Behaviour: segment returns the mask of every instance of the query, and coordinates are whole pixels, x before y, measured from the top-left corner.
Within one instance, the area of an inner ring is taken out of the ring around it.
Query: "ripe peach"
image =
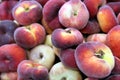
[[[79,30],[75,28],[68,28],[64,29],[58,28],[59,29],[55,29],[52,33],[51,37],[52,43],[55,47],[62,49],[70,48],[71,47],[75,47],[79,44],[83,42],[83,36]]]
[[[84,0],[84,2],[86,6],[87,7],[90,14],[90,18],[95,18],[99,9],[99,7],[105,4],[106,2],[106,0]],[[92,6],[91,7],[91,5],[92,5]]]
[[[5,72],[16,71],[19,63],[23,60],[27,59],[26,55],[26,51],[18,45],[16,44],[6,44],[0,47],[0,72]]]
[[[103,33],[97,33],[89,35],[86,39],[87,43],[89,41],[96,41],[101,42],[105,44],[106,44],[106,38],[107,34]]]
[[[100,26],[97,21],[98,20],[89,20],[86,26],[84,26],[86,27],[80,30],[82,32],[80,33],[86,34],[90,34],[99,33],[101,31]]]
[[[70,49],[61,50],[60,52],[60,56],[59,57],[62,63],[66,66],[73,69],[78,69],[77,64],[76,66],[75,56],[74,58],[75,49],[68,48]]]
[[[118,57],[119,59],[120,57],[120,44],[119,46],[120,42],[120,37],[119,39],[120,35],[119,32],[120,34],[120,25],[117,25],[115,26],[107,33],[106,42],[107,44],[111,49],[113,53],[113,55]]]
[[[1,21],[0,22],[0,46],[1,46],[5,44],[15,43],[14,39],[14,35],[13,37],[14,34],[14,30],[15,32],[16,28],[18,28],[18,25],[14,22],[11,20],[3,20]]]
[[[100,7],[98,12],[97,15],[97,19],[99,23],[101,30],[106,33],[112,28],[116,25],[118,25],[118,21],[116,16],[113,10],[110,6],[106,5]]]
[[[59,62],[55,63],[52,67],[49,72],[49,80],[82,80],[83,77],[82,76],[79,70],[74,70],[69,68],[65,66],[64,66],[62,62]]]
[[[46,35],[46,34],[45,30],[41,24],[37,23],[32,23],[31,25],[23,26],[16,29],[14,33],[14,38],[16,43],[22,47],[25,48],[29,49],[34,47],[44,42]]]
[[[58,13],[59,20],[61,24],[65,27],[71,27],[79,29],[79,30],[84,28],[86,26],[89,19],[89,13],[87,8],[85,4],[80,0],[70,0],[68,1],[62,5]]]
[[[37,1],[33,0],[29,0],[31,1],[24,1],[20,2],[17,4],[16,5],[12,10],[12,13],[13,17],[19,24],[24,25],[29,25],[33,23],[38,22],[40,19],[41,21],[42,15],[42,8],[41,3],[40,5]]]
[[[59,28],[63,27],[59,21],[58,16],[58,12],[60,8],[66,1],[64,0],[48,0],[50,1],[46,1],[48,2],[44,5],[42,13],[43,14],[43,18],[42,21],[43,19],[42,23],[45,27],[46,30],[48,30],[47,32],[49,33],[49,30],[53,30],[57,28]]]
[[[118,2],[110,2],[106,4],[109,5],[113,10],[116,15],[118,15],[120,12],[120,1]]]
[[[104,78],[110,75],[113,68],[114,68],[115,62],[114,57],[110,48],[106,45],[100,42],[84,42],[86,43],[82,43],[78,45],[75,51],[75,57],[76,63],[80,71],[84,73],[85,75],[89,77],[96,78],[101,79],[99,78]]]
[[[48,0],[34,0],[38,2],[42,5],[43,6],[44,6]],[[28,0],[18,0],[21,1],[30,1]]]
[[[20,62],[17,69],[18,76],[17,80],[48,80],[48,69],[44,66],[40,64],[30,60],[24,60]]]
[[[13,1],[9,1],[3,0],[5,1],[0,2],[0,20],[14,20],[13,16],[12,15],[12,10],[14,6],[18,3],[18,1],[12,0]]]
[[[3,80],[17,80],[18,75],[16,71],[14,72],[5,72],[0,74],[0,79]]]
[[[120,74],[120,58],[119,58],[115,56],[115,65],[111,73],[114,74]]]

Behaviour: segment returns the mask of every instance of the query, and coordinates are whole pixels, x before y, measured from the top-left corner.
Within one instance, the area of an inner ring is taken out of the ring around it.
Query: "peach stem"
[[[96,52],[95,56],[102,59],[104,54],[105,54],[102,50],[98,50],[100,51]]]

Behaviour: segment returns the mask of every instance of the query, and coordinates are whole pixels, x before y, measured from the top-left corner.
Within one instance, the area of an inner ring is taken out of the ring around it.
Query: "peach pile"
[[[120,0],[0,0],[0,80],[120,80],[120,22]]]

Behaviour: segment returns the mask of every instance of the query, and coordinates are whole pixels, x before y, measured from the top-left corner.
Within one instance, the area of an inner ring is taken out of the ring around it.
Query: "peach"
[[[78,71],[80,70],[74,70],[69,68],[65,66],[64,66],[62,62],[58,62],[56,63],[55,63],[52,67],[49,72],[49,80],[82,80],[82,76],[80,72]]]
[[[119,58],[115,56],[115,65],[111,73],[114,74],[120,74],[120,58]]]
[[[38,63],[34,62],[30,60],[24,60],[20,62],[17,69],[18,76],[17,80],[48,80],[48,69],[44,66]]]
[[[47,34],[45,39],[44,44],[49,46],[52,47],[53,47],[53,45],[51,39],[51,34]]]
[[[42,5],[37,2],[38,1],[31,0],[29,1],[23,1],[18,3],[12,10],[12,14],[14,19],[21,25],[29,25],[33,23],[38,22],[40,19],[41,21],[42,15]]]
[[[46,35],[45,29],[44,28],[41,24],[37,23],[32,23],[31,25],[23,26],[16,29],[14,33],[14,38],[16,43],[22,47],[25,48],[29,49],[34,47],[44,42]]]
[[[59,21],[58,16],[58,12],[60,8],[66,1],[64,0],[51,0],[47,1],[43,8],[42,15],[43,13],[43,17],[42,21],[43,19],[42,23],[49,34],[49,30],[52,31],[57,28],[59,28],[63,27]],[[55,5],[54,6],[54,4],[55,4]]]
[[[115,64],[115,60],[111,50],[108,46],[100,42],[94,42],[90,41],[92,42],[87,42],[79,44],[76,49],[75,52],[75,57],[76,63],[80,71],[82,72],[88,77],[96,78],[101,79],[106,77],[110,75],[113,68],[114,68]]]
[[[86,6],[88,9],[90,16],[90,18],[95,18],[99,9],[99,7],[105,4],[106,2],[106,0],[84,0],[84,2]],[[91,7],[91,5],[92,5],[92,6]]]
[[[1,73],[0,78],[2,80],[17,80],[18,75],[17,72],[3,72],[5,73]]]
[[[118,15],[119,12],[120,14],[120,1],[118,2],[110,2],[106,4],[108,5],[112,8],[116,15]]]
[[[78,69],[77,64],[76,66],[75,56],[74,58],[75,49],[68,48],[70,49],[61,50],[60,52],[60,56],[59,57],[61,61],[63,64],[64,65],[70,68],[74,69]]]
[[[74,28],[79,29],[79,30],[84,28],[86,26],[89,19],[89,13],[87,8],[85,4],[80,0],[70,0],[68,1],[62,5],[58,13],[59,20],[61,24],[65,27],[70,27]]]
[[[43,6],[44,6],[48,0],[34,0],[38,2],[42,5]],[[18,0],[21,1],[30,1],[28,0]]]
[[[56,56],[59,57],[60,55],[61,49],[54,46],[52,47]]]
[[[33,61],[37,63],[39,63],[43,65],[47,68],[50,69],[54,63],[55,59],[55,56],[54,51],[50,46],[43,44],[36,46],[30,50],[30,52],[28,54],[28,59]]]
[[[53,31],[48,25],[48,24],[42,17],[41,23],[43,26],[47,34],[51,34]]]
[[[89,20],[86,26],[84,26],[86,27],[80,30],[82,32],[80,33],[86,34],[90,34],[99,33],[101,31],[100,26],[97,21],[98,20]]]
[[[89,41],[96,41],[101,42],[105,44],[106,44],[106,38],[107,34],[103,33],[96,33],[94,34],[88,35],[88,37],[86,39],[87,43]]]
[[[0,22],[0,46],[1,46],[5,44],[15,43],[14,39],[14,35],[13,37],[14,34],[14,30],[15,32],[16,28],[18,28],[18,25],[14,22],[11,20],[3,20],[1,21]]]
[[[19,2],[14,0],[10,1],[5,1],[7,0],[0,2],[0,12],[1,10],[0,15],[0,20],[14,20],[13,16],[12,15],[12,10],[14,6]]]
[[[112,28],[116,25],[118,25],[118,21],[116,16],[113,10],[110,6],[106,5],[100,7],[98,12],[97,15],[97,19],[99,23],[101,30],[106,33]]]
[[[119,39],[120,35],[119,32],[120,34],[120,25],[118,25],[114,26],[107,34],[106,41],[107,44],[111,49],[113,53],[113,55],[118,57],[119,59],[120,57],[120,46],[119,48],[120,38]]]
[[[50,1],[48,0],[35,0],[38,2],[43,6],[45,5],[47,1]]]
[[[6,44],[0,47],[0,72],[11,72],[9,71],[13,72],[11,71],[16,71],[19,63],[23,60],[27,59],[26,55],[26,51],[18,45],[16,44]]]
[[[62,49],[71,48],[71,47],[75,47],[79,44],[83,42],[83,35],[82,34],[78,29],[74,28],[68,28],[64,29],[58,28],[59,29],[55,29],[52,33],[51,37],[52,43],[55,47]]]

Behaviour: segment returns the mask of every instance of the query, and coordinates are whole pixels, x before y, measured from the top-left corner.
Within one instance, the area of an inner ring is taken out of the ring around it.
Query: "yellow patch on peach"
[[[24,12],[25,9],[22,7],[18,7],[15,12],[16,15],[18,15]]]
[[[31,5],[29,9],[32,9],[37,7],[37,5],[32,5],[32,7]]]

